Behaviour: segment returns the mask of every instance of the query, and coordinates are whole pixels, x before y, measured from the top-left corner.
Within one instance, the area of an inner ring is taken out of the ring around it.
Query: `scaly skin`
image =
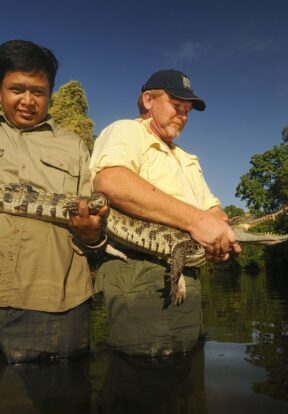
[[[0,184],[0,212],[10,214],[28,217],[45,221],[67,224],[70,216],[78,214],[78,204],[81,197],[75,195],[71,195],[52,193],[46,193],[42,191],[37,191],[31,185],[11,184]],[[91,214],[95,214],[102,207],[107,204],[107,200],[103,194],[98,193],[88,199],[88,206]]]

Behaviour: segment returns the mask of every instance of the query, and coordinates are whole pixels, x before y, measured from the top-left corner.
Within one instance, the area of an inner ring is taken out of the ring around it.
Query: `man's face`
[[[192,102],[178,99],[171,96],[164,92],[162,95],[156,97],[152,97],[149,103],[150,107],[149,114],[152,118],[151,127],[158,136],[165,142],[169,145],[173,140],[179,136],[185,125],[188,119],[188,114],[192,107]]]
[[[28,73],[26,72],[11,71],[6,73],[0,88],[0,99],[4,113],[9,122],[21,129],[28,129],[41,122],[46,117],[50,98],[50,87],[47,75],[43,72]]]

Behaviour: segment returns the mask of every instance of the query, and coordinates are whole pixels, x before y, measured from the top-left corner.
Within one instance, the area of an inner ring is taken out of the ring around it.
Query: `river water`
[[[148,361],[141,358],[130,358],[111,353],[105,344],[108,329],[101,297],[96,300],[93,312],[92,351],[90,357],[75,361],[62,361],[44,365],[32,364],[6,365],[0,362],[0,414],[66,414],[185,414],[288,414],[288,282],[287,275],[268,275],[264,273],[252,276],[247,274],[235,275],[224,273],[213,273],[201,276],[203,296],[203,310],[207,336],[205,343],[199,345],[191,355],[181,356],[166,360]]]

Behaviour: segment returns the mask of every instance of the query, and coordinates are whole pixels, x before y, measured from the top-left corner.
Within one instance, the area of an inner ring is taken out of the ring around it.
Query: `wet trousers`
[[[185,302],[177,307],[171,304],[169,294],[171,285],[167,281],[167,270],[165,264],[157,263],[144,259],[138,258],[128,258],[128,262],[114,258],[103,262],[97,272],[95,284],[95,293],[102,291],[110,325],[108,344],[114,349],[129,355],[156,356],[162,356],[191,351],[197,343],[202,331],[201,290],[200,281],[196,274],[184,272],[187,292]]]
[[[0,347],[6,361],[14,363],[19,362],[33,361],[46,359],[75,357],[89,352],[90,336],[90,299],[80,305],[68,311],[59,313],[55,313],[9,308],[0,308]]]

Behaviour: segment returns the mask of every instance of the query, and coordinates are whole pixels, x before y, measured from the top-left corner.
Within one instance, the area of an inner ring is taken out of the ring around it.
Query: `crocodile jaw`
[[[270,233],[255,233],[249,232],[243,229],[238,228],[234,228],[232,227],[236,237],[236,239],[239,244],[262,245],[267,245],[267,246],[276,244],[284,242],[288,240],[288,234],[282,235],[277,235]]]

